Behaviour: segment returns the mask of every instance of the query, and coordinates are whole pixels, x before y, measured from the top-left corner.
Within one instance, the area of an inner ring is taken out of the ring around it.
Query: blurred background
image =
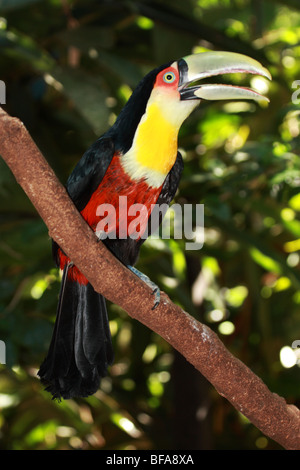
[[[0,0],[0,79],[6,83],[6,111],[22,120],[62,183],[89,145],[111,125],[140,79],[155,66],[186,55],[207,50],[228,50],[246,54],[261,61],[272,73],[272,83],[257,77],[225,77],[227,82],[250,85],[270,98],[270,106],[263,107],[251,102],[203,102],[181,128],[179,143],[185,162],[185,170],[176,199],[176,203],[205,204],[205,244],[200,251],[185,251],[185,240],[148,240],[143,247],[138,266],[178,304],[216,331],[228,349],[250,367],[270,389],[300,407],[300,375],[293,343],[300,340],[300,163],[299,159],[300,69],[300,5],[298,0],[138,0]],[[136,321],[115,305],[109,305],[109,316],[116,356],[115,362],[97,393],[90,398],[53,402],[35,375],[46,353],[52,332],[59,289],[59,277],[51,256],[51,245],[46,227],[4,163],[0,158],[0,339],[6,343],[6,365],[0,365],[0,449],[280,449],[279,445],[267,438],[215,391],[213,387],[161,338]]]

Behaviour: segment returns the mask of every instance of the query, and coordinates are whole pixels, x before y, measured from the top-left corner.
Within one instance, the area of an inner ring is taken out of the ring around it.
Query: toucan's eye
[[[168,72],[166,72],[163,76],[163,81],[166,83],[170,83],[174,82],[176,78],[175,73],[174,73],[170,71]]]

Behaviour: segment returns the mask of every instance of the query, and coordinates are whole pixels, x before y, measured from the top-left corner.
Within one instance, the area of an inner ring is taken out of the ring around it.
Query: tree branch
[[[287,449],[300,449],[300,411],[294,405],[287,405],[284,399],[270,392],[266,385],[241,362],[228,351],[215,333],[192,317],[170,301],[166,294],[162,293],[160,306],[152,311],[153,298],[150,288],[119,262],[96,237],[79,213],[68,196],[65,188],[61,185],[23,125],[18,119],[11,117],[0,107],[0,153],[48,227],[50,237],[56,241],[91,283],[97,292],[103,294],[106,298],[122,307],[133,318],[138,320],[161,336],[175,348],[211,382],[219,393],[231,402],[233,406],[247,417],[257,428]]]

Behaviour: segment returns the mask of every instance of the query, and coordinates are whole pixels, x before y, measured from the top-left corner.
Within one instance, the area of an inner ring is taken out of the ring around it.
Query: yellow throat
[[[145,179],[148,184],[153,187],[159,187],[163,184],[164,180],[174,164],[177,156],[178,140],[178,132],[183,121],[190,113],[196,104],[185,106],[180,101],[178,95],[174,96],[174,93],[163,93],[158,90],[154,89],[150,96],[146,110],[138,126],[134,137],[132,146],[128,152],[122,157],[122,163],[125,170],[133,180]]]
[[[150,169],[166,174],[169,172],[175,161],[177,153],[177,141],[179,129],[167,120],[163,115],[157,103],[150,104],[144,117],[140,123],[136,137],[136,157],[137,163]]]

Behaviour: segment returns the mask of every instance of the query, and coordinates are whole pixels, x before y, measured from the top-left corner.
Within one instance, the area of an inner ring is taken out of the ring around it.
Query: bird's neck
[[[142,117],[135,134],[131,148],[122,157],[122,165],[127,174],[134,180],[139,180],[144,179],[151,187],[160,187],[174,164],[177,156],[178,134],[181,123],[168,118],[160,105],[159,101],[150,100],[145,113]]]

